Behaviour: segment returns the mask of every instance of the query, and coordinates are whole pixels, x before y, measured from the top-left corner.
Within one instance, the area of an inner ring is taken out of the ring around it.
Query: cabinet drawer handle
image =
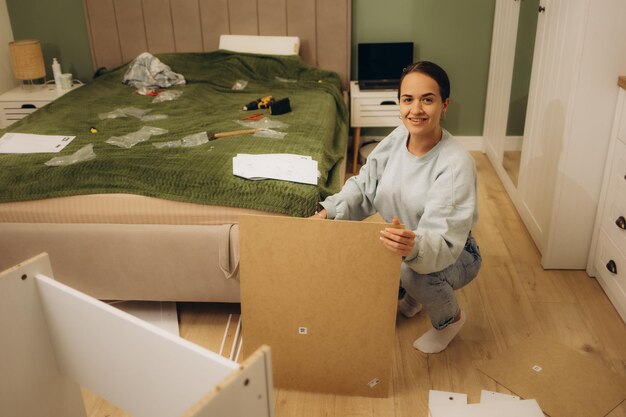
[[[391,100],[385,100],[380,103],[380,105],[396,105],[397,103],[395,101]]]
[[[615,222],[616,225],[620,228],[626,230],[626,218],[625,220],[624,216],[620,216]]]
[[[36,109],[37,107],[33,104],[22,104],[21,107],[23,109]]]
[[[614,274],[617,274],[617,268],[615,262],[612,260],[610,260],[606,265],[607,270]]]

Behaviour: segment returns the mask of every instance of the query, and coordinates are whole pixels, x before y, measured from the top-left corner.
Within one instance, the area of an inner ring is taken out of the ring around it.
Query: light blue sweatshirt
[[[407,148],[408,130],[401,125],[379,143],[370,155],[358,175],[350,178],[339,193],[329,197],[321,204],[327,211],[328,219],[349,220],[361,220],[377,212],[389,223],[395,215],[408,228],[416,232],[416,242],[411,252],[404,259],[410,268],[422,275],[442,270],[455,262],[463,249],[470,230],[478,220],[476,168],[474,160],[460,143],[444,129],[442,140],[426,154],[418,157],[410,153]]]

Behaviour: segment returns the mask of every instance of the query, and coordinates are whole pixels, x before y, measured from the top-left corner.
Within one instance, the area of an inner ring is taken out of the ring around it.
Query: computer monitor
[[[358,73],[359,87],[362,89],[397,89],[399,86],[399,81],[402,70],[413,62],[413,42],[396,42],[392,43],[358,43]]]

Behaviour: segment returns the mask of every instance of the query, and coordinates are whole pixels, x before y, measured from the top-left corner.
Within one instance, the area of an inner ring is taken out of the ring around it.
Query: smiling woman
[[[372,152],[358,175],[350,178],[339,193],[326,198],[316,216],[330,219],[361,220],[377,212],[387,221],[397,226],[386,228],[380,235],[381,243],[391,251],[403,256],[401,281],[406,293],[399,303],[399,311],[407,317],[413,317],[424,307],[434,327],[414,342],[413,347],[425,353],[436,353],[445,349],[464,325],[465,315],[459,308],[454,291],[466,285],[476,277],[481,264],[481,255],[470,230],[478,220],[476,189],[476,171],[473,159],[461,144],[440,125],[440,120],[448,107],[450,90],[450,83],[446,72],[434,63],[423,61],[408,66],[401,76],[399,93],[401,125],[382,141]]]

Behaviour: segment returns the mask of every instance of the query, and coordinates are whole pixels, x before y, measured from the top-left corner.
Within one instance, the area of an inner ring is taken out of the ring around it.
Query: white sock
[[[398,311],[406,317],[409,318],[413,317],[422,310],[422,305],[414,300],[406,293],[398,302]]]
[[[413,347],[424,353],[438,353],[444,350],[459,332],[464,324],[466,319],[465,313],[461,310],[460,318],[459,320],[451,324],[440,330],[432,328],[421,336],[413,343]]]

